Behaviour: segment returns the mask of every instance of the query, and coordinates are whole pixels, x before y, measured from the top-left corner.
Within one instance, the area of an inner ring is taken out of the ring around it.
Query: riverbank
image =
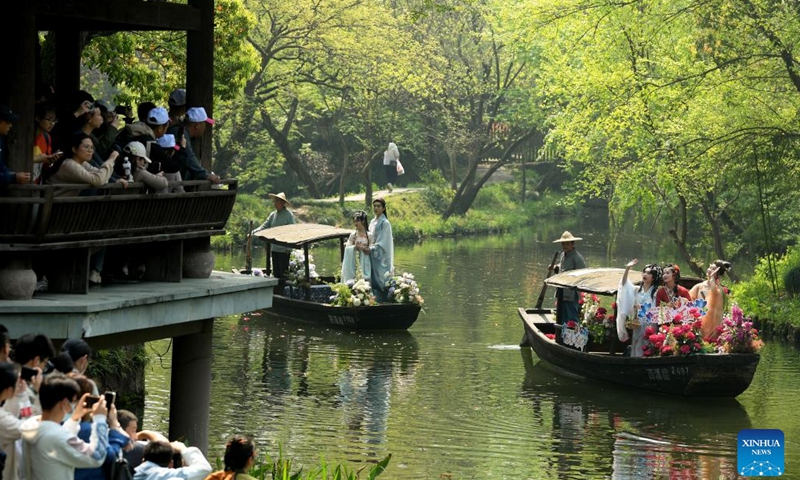
[[[384,196],[387,202],[387,214],[392,224],[394,239],[401,241],[413,241],[426,238],[489,234],[509,231],[531,225],[537,218],[567,216],[574,216],[580,207],[566,203],[562,196],[556,195],[532,198],[522,203],[519,184],[515,182],[496,183],[485,186],[478,195],[469,212],[463,216],[454,216],[444,221],[441,216],[453,194],[447,185],[441,182],[430,182],[423,185],[413,185],[408,188],[397,188],[388,196],[385,191],[377,191],[372,197]],[[260,225],[273,209],[270,199],[247,194],[239,194],[227,226],[226,235],[211,238],[213,247],[220,250],[231,251],[245,247],[247,236],[251,223],[254,228]],[[371,218],[370,208],[363,203],[363,194],[347,195],[343,206],[331,199],[318,200],[314,199],[292,198],[290,208],[300,222],[329,224],[348,228],[352,225],[351,216],[355,210],[367,210]]]

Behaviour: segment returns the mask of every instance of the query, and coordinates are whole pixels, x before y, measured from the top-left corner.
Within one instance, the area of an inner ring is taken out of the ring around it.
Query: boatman
[[[294,224],[296,223],[294,214],[285,207],[292,204],[287,199],[283,191],[277,194],[267,194],[272,198],[275,209],[264,223],[250,233],[253,234],[265,229],[280,226]],[[291,248],[271,243],[272,276],[279,279],[283,277],[284,272],[288,269]]]
[[[569,231],[565,231],[560,238],[552,243],[561,243],[563,252],[562,252],[559,264],[555,267],[557,274],[571,270],[586,268],[585,258],[575,249],[575,241],[584,240],[580,237],[574,237]],[[573,288],[558,288],[556,291],[557,307],[556,312],[556,321],[560,324],[565,324],[571,320],[580,323],[579,312],[579,298],[577,289]]]

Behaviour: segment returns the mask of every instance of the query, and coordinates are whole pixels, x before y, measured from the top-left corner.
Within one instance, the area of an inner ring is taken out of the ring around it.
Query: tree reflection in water
[[[588,380],[572,378],[557,372],[536,357],[529,348],[522,348],[521,355],[526,368],[521,395],[531,403],[535,417],[541,421],[552,414],[552,435],[553,469],[567,476],[582,472],[594,477],[599,474],[616,479],[653,479],[657,478],[688,479],[736,478],[736,438],[740,430],[752,427],[747,411],[736,399],[696,399],[656,395]],[[584,439],[594,446],[605,445],[601,450],[609,452],[607,457],[581,455]]]

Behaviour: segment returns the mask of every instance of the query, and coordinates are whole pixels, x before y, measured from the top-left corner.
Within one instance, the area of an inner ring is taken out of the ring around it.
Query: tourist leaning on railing
[[[113,151],[103,163],[101,167],[97,168],[88,163],[91,159],[95,148],[90,136],[84,133],[76,133],[71,140],[71,147],[67,157],[56,162],[44,175],[45,183],[54,185],[83,184],[89,184],[95,187],[99,187],[107,183],[113,172],[114,163],[120,152]],[[81,191],[62,189],[55,192],[55,196],[76,196]]]

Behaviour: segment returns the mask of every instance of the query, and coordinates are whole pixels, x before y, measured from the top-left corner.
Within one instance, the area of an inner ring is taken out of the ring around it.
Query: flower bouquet
[[[313,256],[309,252],[309,279],[306,278],[305,267],[306,258],[303,250],[299,249],[291,250],[290,257],[289,266],[284,274],[287,279],[291,281],[296,285],[305,288],[309,288],[313,284],[318,283],[319,276],[315,270],[315,265],[313,262]]]
[[[410,273],[406,272],[399,275],[393,276],[391,272],[387,272],[387,277],[386,286],[388,290],[388,301],[396,303],[409,303],[421,305],[425,302],[419,293],[419,287],[417,283],[414,279],[414,275]]]
[[[378,304],[372,294],[371,287],[368,281],[362,279],[356,280],[349,280],[343,283],[329,284],[334,294],[330,298],[331,304],[335,306],[343,306],[347,307],[356,306],[369,306]]]
[[[717,343],[720,352],[725,353],[757,353],[763,345],[763,341],[759,337],[757,329],[753,328],[753,323],[749,317],[744,317],[743,312],[739,306],[735,304],[731,306],[731,313],[723,318],[723,322],[717,329],[718,334]]]
[[[595,294],[585,294],[581,291],[582,299],[578,301],[582,306],[581,319],[582,317],[581,326],[587,330],[597,343],[602,343],[608,332],[614,328],[614,305],[612,305],[612,311],[610,314],[605,307],[600,306],[600,298]]]
[[[644,357],[665,356],[683,356],[695,354],[713,353],[714,346],[703,340],[701,331],[702,321],[698,320],[691,322],[684,323],[682,318],[678,318],[671,324],[661,324],[657,326],[647,326],[644,334],[646,341],[643,350]]]

